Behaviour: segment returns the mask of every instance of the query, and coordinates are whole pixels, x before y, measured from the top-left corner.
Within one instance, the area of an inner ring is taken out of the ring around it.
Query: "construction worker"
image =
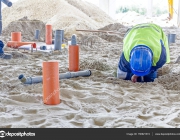
[[[133,82],[153,82],[156,77],[157,79],[157,70],[162,67],[165,63],[169,63],[170,61],[170,55],[167,37],[166,36],[161,27],[155,24],[147,23],[143,23],[145,24],[139,24],[135,26],[128,30],[124,38],[123,43],[123,51],[120,57],[117,70],[117,78],[123,79],[126,80],[130,80]]]

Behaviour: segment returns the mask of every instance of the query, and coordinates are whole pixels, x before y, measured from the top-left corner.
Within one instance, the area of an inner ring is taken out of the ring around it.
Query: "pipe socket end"
[[[40,50],[47,50],[47,47],[45,46],[40,46]]]
[[[89,70],[89,74],[90,72],[89,76],[93,75],[92,74],[91,70]]]
[[[18,79],[23,83],[27,82],[26,81],[26,79],[22,73],[21,75],[19,75]]]
[[[20,75],[19,75],[18,79],[20,80],[25,76],[22,74]]]
[[[9,7],[13,6],[12,5],[12,2],[8,2],[7,5]]]

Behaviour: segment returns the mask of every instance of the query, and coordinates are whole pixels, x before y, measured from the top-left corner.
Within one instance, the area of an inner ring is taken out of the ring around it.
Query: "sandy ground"
[[[130,27],[119,24],[114,24],[115,27],[111,26],[103,26],[98,28],[121,31],[121,34],[117,35],[110,35],[99,33],[90,33],[83,36],[78,36],[80,51],[80,70],[91,70],[92,75],[88,77],[80,77],[60,80],[60,96],[61,104],[52,106],[44,104],[42,98],[43,94],[42,83],[30,85],[23,85],[18,79],[18,75],[23,74],[26,76],[42,76],[42,61],[57,60],[59,63],[60,73],[64,73],[68,71],[68,45],[61,51],[57,53],[44,53],[27,51],[5,48],[6,53],[12,54],[13,58],[10,60],[6,60],[0,59],[0,127],[3,128],[60,128],[140,128],[179,128],[180,126],[180,69],[180,62],[175,63],[180,53],[180,29],[175,27],[162,27],[166,34],[171,33],[176,33],[176,43],[170,44],[170,48],[171,62],[163,66],[158,72],[159,77],[152,83],[133,83],[130,81],[126,81],[114,78],[116,69],[122,49],[122,41],[125,31]],[[7,41],[5,37],[2,37],[2,40]],[[117,40],[113,40],[115,36]]]

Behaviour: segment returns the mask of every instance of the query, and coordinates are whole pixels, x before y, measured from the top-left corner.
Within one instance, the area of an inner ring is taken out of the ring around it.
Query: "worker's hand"
[[[138,76],[134,75],[131,77],[131,81],[135,83],[136,81],[137,83],[137,80]]]

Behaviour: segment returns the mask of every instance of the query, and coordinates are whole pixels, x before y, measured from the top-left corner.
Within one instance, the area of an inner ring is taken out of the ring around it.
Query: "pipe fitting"
[[[42,76],[34,77],[27,77],[27,78],[22,74],[17,78],[24,84],[31,84],[38,83],[42,82]]]
[[[45,46],[40,46],[40,50],[47,50],[47,47]]]

